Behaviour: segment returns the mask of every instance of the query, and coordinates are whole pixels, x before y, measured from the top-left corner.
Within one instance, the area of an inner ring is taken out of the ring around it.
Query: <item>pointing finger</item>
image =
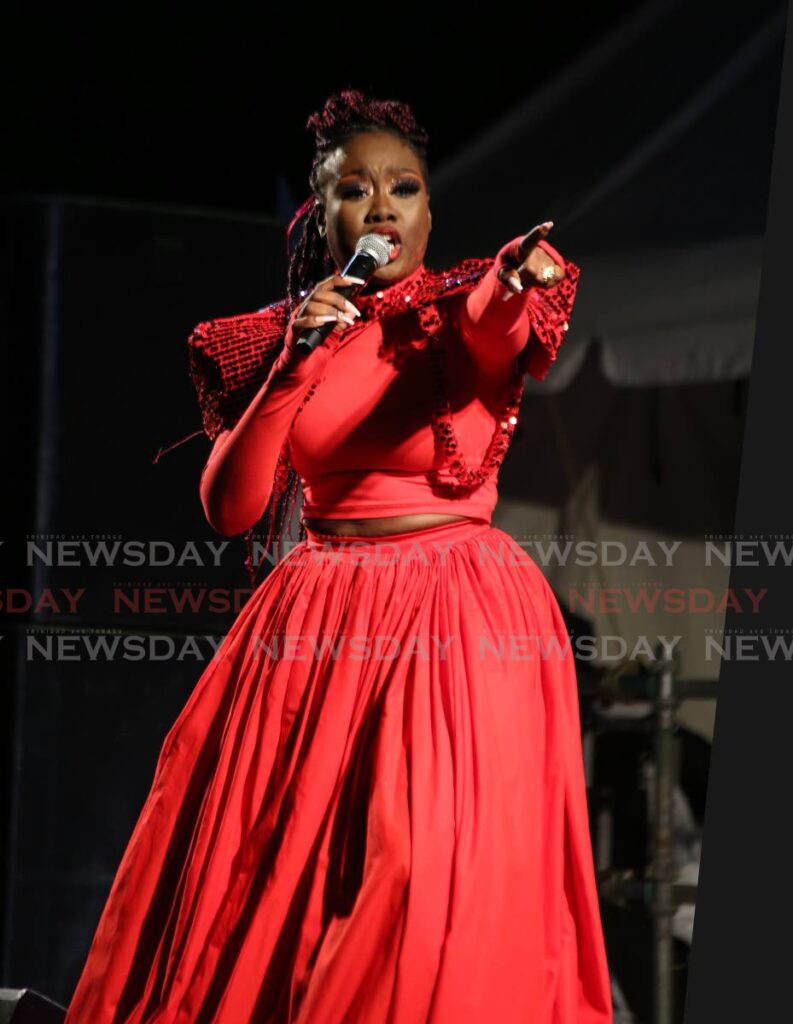
[[[521,240],[519,248],[523,260],[540,240],[546,237],[553,226],[553,221],[546,221],[536,226]]]

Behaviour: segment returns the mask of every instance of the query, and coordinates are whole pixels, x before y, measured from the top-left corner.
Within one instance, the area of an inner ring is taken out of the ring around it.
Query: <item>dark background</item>
[[[4,787],[2,961],[2,985],[28,985],[67,1003],[115,870],[146,794],[162,738],[193,688],[200,668],[193,662],[92,664],[24,662],[20,636],[33,626],[151,631],[151,616],[109,616],[103,595],[116,579],[151,580],[143,571],[48,572],[26,566],[19,540],[32,531],[108,531],[142,538],[216,538],[197,504],[197,480],[208,446],[200,439],[154,465],[156,451],[200,426],[182,343],[190,326],[204,317],[254,308],[283,294],[283,228],[306,194],[313,140],[304,123],[330,93],[349,87],[409,102],[430,135],[430,169],[451,159],[484,131],[640,10],[656,13],[661,27],[650,78],[642,78],[643,55],[623,78],[596,98],[607,113],[618,89],[643,94],[630,129],[652,128],[769,13],[782,6],[769,0],[746,6],[662,1],[568,5],[492,6],[465,11],[460,4],[344,5],[315,9],[282,6],[236,14],[119,9],[91,15],[19,11],[3,16],[5,45],[0,94],[3,299],[0,308],[5,417],[3,535],[11,539],[0,553],[3,587],[89,586],[80,621],[56,613],[7,616],[0,643],[2,750],[10,784]],[[763,231],[776,108],[737,90],[720,133],[734,178],[712,166],[715,187],[689,177],[682,157],[662,203],[639,182],[632,197],[663,241],[678,235],[665,201],[679,199],[680,237],[695,238],[723,220],[742,234]],[[526,179],[559,182],[559,207],[588,176],[597,145],[567,134],[567,121],[553,125],[553,160],[541,139],[525,157]],[[221,571],[180,571],[179,582],[245,586],[238,541]],[[158,623],[165,637],[195,631],[223,634],[233,615],[202,614]],[[468,207],[499,209],[501,168],[497,163],[456,209],[462,222]],[[731,517],[738,464],[736,453],[717,503]],[[627,194],[624,190],[596,213],[604,239]],[[634,390],[626,420],[632,424],[649,397]],[[679,145],[689,156],[706,144],[696,132]],[[741,182],[747,202],[733,202],[730,182]],[[514,233],[523,228],[526,214],[515,209]],[[504,464],[507,487],[518,464]],[[752,130],[732,133],[732,117]],[[678,15],[685,31],[669,31]],[[604,142],[602,164],[612,163]]]
[[[443,159],[525,96],[641,3],[609,0],[594,5],[470,8],[451,3],[424,4],[407,1],[386,5],[264,5],[231,15],[216,7],[203,19],[197,6],[184,19],[165,8],[110,8],[95,14],[7,15],[2,75],[3,193],[12,194],[55,192],[273,214],[279,210],[282,179],[299,204],[306,195],[313,140],[304,123],[331,92],[350,87],[409,102],[430,134],[430,161]]]

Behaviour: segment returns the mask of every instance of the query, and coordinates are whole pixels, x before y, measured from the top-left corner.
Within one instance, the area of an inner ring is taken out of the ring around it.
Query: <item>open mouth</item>
[[[390,243],[390,249],[389,260],[392,262],[397,259],[401,251],[401,243],[398,234],[384,231],[375,233],[382,234]]]

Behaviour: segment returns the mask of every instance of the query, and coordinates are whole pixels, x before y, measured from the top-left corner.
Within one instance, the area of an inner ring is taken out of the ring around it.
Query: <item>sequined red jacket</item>
[[[267,423],[256,465],[259,478],[256,507],[225,513],[222,533],[244,532],[262,514],[278,462],[286,461],[299,473],[303,491],[303,518],[363,518],[423,512],[452,512],[490,521],[497,498],[497,470],[509,446],[516,424],[525,373],[544,379],[566,334],[580,271],[544,240],[539,243],[565,271],[565,278],[554,287],[534,286],[503,302],[505,289],[495,275],[505,261],[512,263],[521,236],[505,244],[494,259],[468,259],[447,270],[430,270],[422,264],[409,276],[375,293],[357,295],[353,301],[363,315],[340,335],[334,332],[332,355],[315,378],[280,384],[270,372],[291,331],[296,312],[285,299],[257,312],[198,323],[189,338],[190,365],[201,408],[205,433],[213,440],[224,430],[232,430],[266,381],[269,389],[256,414]]]

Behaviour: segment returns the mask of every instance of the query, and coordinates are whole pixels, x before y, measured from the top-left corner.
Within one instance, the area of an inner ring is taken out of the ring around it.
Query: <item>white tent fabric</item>
[[[586,260],[569,335],[545,381],[538,382],[526,377],[526,392],[558,391],[567,387],[580,368],[590,344],[599,344],[601,371],[607,380],[617,386],[675,385],[695,381],[719,381],[739,379],[750,374],[763,242],[758,239],[734,239],[681,247],[661,247],[645,252],[601,252]]]

